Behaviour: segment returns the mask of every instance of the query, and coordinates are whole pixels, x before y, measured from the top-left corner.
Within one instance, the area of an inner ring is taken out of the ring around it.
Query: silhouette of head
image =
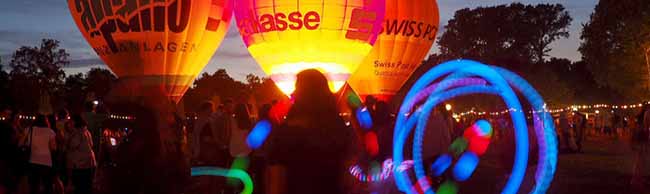
[[[237,122],[239,128],[244,130],[248,130],[252,128],[252,124],[250,119],[250,115],[247,106],[244,104],[238,103],[235,107],[234,112],[235,118]]]
[[[374,107],[377,103],[377,98],[371,95],[368,95],[365,100],[365,103],[366,107],[374,110],[375,107]]]
[[[308,69],[297,74],[296,89],[293,95],[295,101],[293,106],[290,111],[288,116],[301,116],[312,117],[310,116],[318,117],[319,115],[324,116],[338,113],[336,106],[336,100],[330,90],[328,84],[326,77],[320,72],[314,69]]]
[[[81,116],[77,114],[76,114],[71,117],[73,118],[71,118],[74,124],[74,127],[78,129],[82,129],[87,126],[87,122]]]
[[[46,116],[41,114],[40,114],[38,115],[37,115],[33,125],[36,127],[49,128],[50,126],[50,124]]]
[[[200,107],[198,112],[204,114],[212,114],[214,111],[214,104],[211,102],[207,101],[203,103],[202,103]]]

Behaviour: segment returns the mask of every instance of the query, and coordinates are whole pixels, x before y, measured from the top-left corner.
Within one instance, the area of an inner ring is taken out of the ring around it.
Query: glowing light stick
[[[218,176],[238,179],[244,184],[244,188],[241,194],[251,194],[253,191],[253,183],[248,173],[242,170],[236,169],[225,169],[217,167],[192,167],[191,170],[191,176]]]
[[[247,137],[246,142],[249,147],[253,149],[256,149],[260,147],[264,142],[270,133],[271,132],[272,124],[267,120],[263,120],[258,122],[252,130]]]

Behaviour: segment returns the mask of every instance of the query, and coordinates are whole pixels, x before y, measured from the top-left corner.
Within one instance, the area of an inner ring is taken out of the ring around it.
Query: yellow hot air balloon
[[[241,35],[251,54],[276,84],[285,94],[290,95],[295,88],[295,74],[303,70],[313,68],[322,72],[328,77],[331,90],[336,91],[341,87],[358,66],[372,48],[381,29],[381,24],[383,20],[385,1],[379,0],[238,0],[235,5],[235,15]]]
[[[82,34],[101,58],[128,88],[132,95],[141,96],[160,94],[161,92],[177,102],[183,95],[198,74],[207,63],[225,36],[231,20],[233,4],[232,0],[67,0],[72,15]]]
[[[383,100],[388,100],[397,93],[402,86],[421,63],[434,43],[438,29],[439,21],[439,10],[435,0],[386,0],[386,14],[383,29],[378,41],[371,52],[358,69],[348,81],[353,90],[364,100],[366,96],[371,95]]]

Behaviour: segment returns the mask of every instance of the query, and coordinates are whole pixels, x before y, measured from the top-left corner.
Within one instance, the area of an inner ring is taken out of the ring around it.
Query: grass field
[[[588,138],[583,153],[568,153],[560,154],[556,174],[548,193],[563,193],[571,194],[576,193],[603,194],[650,193],[650,184],[645,183],[645,188],[632,188],[629,183],[631,176],[634,154],[627,138],[595,137],[593,136]],[[505,181],[507,174],[510,169],[506,169],[499,164],[498,154],[490,151],[482,160],[479,167],[472,178],[467,182],[461,184],[459,193],[499,193]],[[535,168],[534,164],[529,166],[524,183],[523,182],[521,193],[527,193],[532,189]],[[650,161],[645,160],[646,165],[650,166]],[[649,168],[645,174],[650,174]]]

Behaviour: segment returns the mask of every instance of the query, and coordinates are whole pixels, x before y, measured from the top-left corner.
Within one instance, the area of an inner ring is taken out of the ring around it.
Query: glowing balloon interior
[[[437,4],[435,0],[386,0],[386,14],[383,25],[383,29],[377,42],[370,53],[348,81],[353,90],[359,94],[363,100],[368,95],[372,95],[380,99],[387,101],[397,92],[422,62],[427,55],[435,40],[438,29],[439,21],[439,13]]]
[[[133,95],[141,95],[154,94],[151,90],[158,90],[175,100],[179,100],[191,84],[197,75],[208,62],[222,41],[228,29],[232,15],[233,4],[232,0],[153,0],[149,1],[125,0],[118,1],[112,0],[67,0],[72,15],[82,34],[94,50],[119,78]]]
[[[446,101],[456,97],[477,94],[488,94],[500,96],[509,108],[515,134],[515,159],[511,174],[501,193],[510,194],[519,193],[520,186],[525,176],[528,160],[529,140],[527,123],[519,97],[515,94],[515,90],[519,91],[530,105],[536,139],[539,146],[538,162],[535,177],[536,181],[531,193],[545,193],[554,177],[557,161],[557,142],[553,120],[547,109],[541,97],[524,79],[513,73],[499,67],[489,66],[477,62],[466,60],[457,60],[441,64],[430,70],[419,79],[409,91],[398,113],[394,132],[393,159],[395,163],[401,163],[404,159],[404,151],[405,143],[410,133],[414,130],[413,151],[414,170],[418,181],[414,185],[405,172],[394,171],[394,177],[399,189],[407,193],[420,193],[418,189],[428,194],[434,194],[436,189],[431,187],[425,172],[422,157],[423,132],[428,129],[426,125],[432,110]],[[450,152],[460,158],[453,167],[454,178],[458,181],[466,181],[476,169],[480,156],[485,152],[492,134],[491,126],[485,121],[478,121],[450,146]],[[437,175],[451,167],[449,156],[443,156],[431,165]],[[449,181],[442,184],[438,189],[439,193],[456,193],[457,189],[454,183]]]
[[[338,91],[370,51],[375,43],[379,34],[384,16],[384,0],[238,0],[235,5],[235,15],[239,29],[246,46],[251,54],[282,91],[289,96],[295,88],[295,75],[299,72],[306,69],[316,69],[322,72],[328,77],[331,91]]]

